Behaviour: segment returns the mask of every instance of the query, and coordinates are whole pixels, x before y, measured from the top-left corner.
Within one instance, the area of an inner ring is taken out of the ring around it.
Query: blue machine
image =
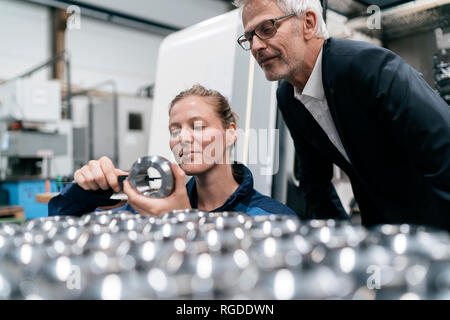
[[[45,180],[36,180],[32,181],[16,181],[2,182],[1,187],[9,191],[10,205],[23,206],[26,219],[29,219],[41,217],[46,217],[48,214],[48,208],[47,204],[37,203],[36,200],[36,195],[41,194],[46,192],[46,184]],[[50,180],[50,193],[57,192],[56,180]]]

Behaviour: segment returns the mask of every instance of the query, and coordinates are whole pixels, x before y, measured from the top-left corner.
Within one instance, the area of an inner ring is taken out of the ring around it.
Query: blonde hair
[[[223,125],[225,129],[229,127],[231,123],[237,123],[239,118],[237,114],[233,112],[228,101],[222,94],[217,91],[208,89],[199,84],[195,84],[189,89],[185,90],[181,92],[171,101],[169,109],[169,115],[174,105],[178,102],[185,98],[190,96],[194,96],[203,97],[209,100],[210,104],[215,107],[216,113],[221,120]]]

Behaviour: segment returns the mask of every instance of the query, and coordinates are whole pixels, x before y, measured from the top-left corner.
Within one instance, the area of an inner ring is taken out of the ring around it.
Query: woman
[[[253,188],[253,178],[250,170],[240,163],[230,163],[231,153],[237,138],[236,125],[237,117],[231,109],[226,98],[217,91],[206,89],[198,84],[177,95],[170,104],[169,113],[170,147],[179,164],[173,163],[171,167],[175,178],[175,189],[169,197],[161,199],[148,198],[135,191],[125,179],[124,190],[128,197],[128,203],[122,209],[140,213],[158,215],[176,209],[195,208],[206,211],[242,211],[251,215],[277,213],[282,214],[295,214],[292,210],[279,202],[261,194]],[[76,183],[67,187],[56,197],[49,202],[49,215],[80,215],[94,210],[100,206],[114,205],[116,201],[109,199],[113,191],[120,191],[117,176],[128,173],[114,167],[110,159],[103,157],[96,161],[90,161],[89,164],[76,171],[74,176]],[[185,174],[194,176],[185,186]]]

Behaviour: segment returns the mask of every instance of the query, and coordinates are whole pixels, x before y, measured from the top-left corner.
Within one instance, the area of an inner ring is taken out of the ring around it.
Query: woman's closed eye
[[[194,126],[194,131],[201,131],[207,126],[203,125],[198,125]]]
[[[179,136],[181,132],[181,129],[171,129],[170,132],[171,138],[175,138]]]

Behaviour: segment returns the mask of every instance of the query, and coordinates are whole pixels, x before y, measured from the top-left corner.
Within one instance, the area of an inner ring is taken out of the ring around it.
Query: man
[[[305,218],[341,218],[346,216],[331,184],[333,162],[343,169],[350,178],[355,196],[361,211],[362,223],[366,226],[384,223],[408,223],[434,226],[450,230],[450,108],[425,82],[422,76],[391,51],[363,42],[330,38],[321,14],[322,10],[319,0],[242,0],[235,4],[242,7],[242,17],[245,34],[237,40],[240,45],[251,52],[270,81],[283,80],[277,92],[278,105],[293,138],[300,163],[300,186],[312,213]]]

